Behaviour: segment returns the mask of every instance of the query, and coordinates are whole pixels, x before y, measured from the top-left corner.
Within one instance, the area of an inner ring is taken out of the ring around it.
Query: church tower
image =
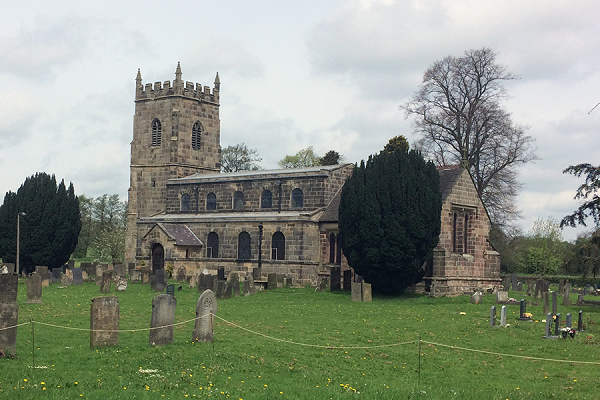
[[[220,134],[219,103],[220,81],[217,72],[212,93],[210,87],[183,81],[180,64],[178,62],[173,83],[169,81],[143,84],[139,69],[136,80],[135,111],[131,146],[130,187],[128,193],[128,206],[125,262],[135,262],[136,250],[139,246],[140,240],[135,222],[140,218],[152,216],[164,212],[166,208],[166,183],[168,179],[179,178],[199,173],[216,173],[220,171]]]

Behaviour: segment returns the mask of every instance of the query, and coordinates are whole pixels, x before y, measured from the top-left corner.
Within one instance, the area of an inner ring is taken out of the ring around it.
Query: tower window
[[[152,122],[152,146],[160,146],[161,144],[161,134],[162,130],[160,121],[158,119],[154,119]]]
[[[196,121],[193,126],[192,131],[192,148],[196,150],[200,149],[201,145],[202,125],[200,121]]]
[[[291,202],[292,208],[302,208],[303,206],[303,192],[301,189],[297,188],[292,191],[292,197]]]

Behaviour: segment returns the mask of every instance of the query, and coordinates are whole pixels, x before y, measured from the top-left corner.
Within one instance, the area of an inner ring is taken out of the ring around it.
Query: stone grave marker
[[[571,313],[567,313],[566,318],[566,327],[571,328],[572,326],[572,317]]]
[[[352,283],[351,292],[351,301],[358,301],[356,302],[362,301],[362,283]]]
[[[151,283],[150,279],[151,275],[152,275],[150,270],[147,267],[146,269],[142,268],[142,284],[149,284]]]
[[[72,284],[72,280],[69,277],[67,273],[61,273],[61,281],[60,279],[61,285],[65,286],[69,286]]]
[[[506,326],[506,306],[502,306],[501,309],[501,326]]]
[[[213,342],[214,326],[214,322],[217,311],[217,299],[211,289],[203,291],[197,303],[196,312],[196,319],[192,337],[192,341],[207,342]]]
[[[350,270],[347,270],[343,271],[343,290],[346,291],[351,291],[352,279],[352,271]]]
[[[253,269],[253,273],[252,271],[253,279],[256,280],[260,280],[261,274],[261,269],[256,267],[254,268]]]
[[[528,321],[532,319],[530,318],[525,316],[526,310],[526,304],[524,299],[521,299],[520,302],[520,315],[519,319],[524,321]]]
[[[156,278],[155,290],[158,292],[163,292],[165,289],[166,282],[165,277],[165,270],[163,269],[158,269],[155,274]]]
[[[568,281],[565,285],[564,289],[563,306],[570,306],[570,284]]]
[[[323,292],[325,292],[327,288],[328,284],[327,278],[323,277],[320,282],[319,284],[318,291]]]
[[[557,336],[560,334],[561,316],[561,315],[559,312],[557,315],[556,313],[555,324],[555,330],[554,335]]]
[[[0,353],[2,353],[6,356],[16,356],[16,345],[18,317],[18,305],[16,302],[6,303],[0,302]],[[12,327],[14,328],[7,329],[7,328]]]
[[[107,271],[102,273],[102,279],[100,287],[100,293],[110,293],[111,286],[112,280],[112,271]]]
[[[224,281],[225,279],[225,271],[224,267],[218,267],[218,272],[217,277],[218,275],[218,280]]]
[[[240,295],[239,275],[235,272],[231,272],[228,276],[228,280],[229,280],[232,287],[233,295],[235,297],[239,297]]]
[[[277,288],[277,274],[275,273],[269,273],[268,275],[267,290],[269,290]]]
[[[83,262],[80,264],[80,268],[88,274],[88,276],[95,276],[95,267],[93,267],[92,263],[87,262]]]
[[[512,288],[513,291],[517,291],[517,288],[518,278],[517,274],[511,274],[511,278]]]
[[[471,296],[470,301],[473,304],[477,304],[481,303],[482,299],[482,294],[478,291],[477,291]]]
[[[249,286],[250,294],[255,294],[256,292],[256,287],[254,282],[254,278],[253,274],[248,274],[246,277],[249,283]]]
[[[365,302],[371,302],[372,300],[372,289],[371,284],[364,282],[362,282],[362,301]]]
[[[543,313],[544,315],[550,312],[549,297],[548,293],[546,292],[542,292],[543,304]]]
[[[175,290],[174,285],[169,284],[169,285],[166,286],[166,294],[174,297],[174,294]]]
[[[120,263],[119,264],[115,264],[113,268],[113,274],[122,278],[125,278],[127,273],[126,274],[126,269],[124,264]]]
[[[535,284],[535,283],[533,280],[529,279],[527,281],[527,288],[526,295],[528,296],[532,296],[534,292]]]
[[[496,307],[494,306],[491,307],[490,316],[490,326],[493,327],[495,326],[496,314]]]
[[[504,302],[508,302],[508,292],[504,291],[498,291],[496,296],[497,298],[497,303]]]
[[[330,269],[330,291],[339,291],[341,288],[341,267],[339,266],[332,266]]]
[[[248,278],[249,277],[246,277],[243,282],[242,287],[243,296],[249,296],[251,295],[250,288],[250,282]]]
[[[557,293],[558,292],[554,291],[552,293],[552,314],[555,315],[557,314]]]
[[[277,274],[277,288],[283,288],[284,286],[283,282],[284,278],[284,275],[282,274]]]
[[[178,282],[185,282],[186,280],[186,270],[185,266],[182,266],[178,268],[176,278]]]
[[[41,276],[37,272],[33,272],[27,279],[26,283],[27,287],[27,299],[26,303],[42,303],[42,281]]]
[[[128,272],[130,275],[132,271],[136,269],[136,267],[135,263],[131,262],[129,263],[128,264]]]
[[[119,276],[118,275],[115,283],[116,285],[116,292],[125,292],[127,289],[128,284],[127,280],[123,277]]]
[[[48,280],[49,278],[48,273],[49,275],[48,268],[45,266],[36,266],[35,268],[35,272],[37,272],[39,274],[42,281],[44,280]]]
[[[18,274],[0,274],[0,303],[16,303],[17,298],[18,282]]]
[[[195,274],[191,276],[189,283],[189,288],[191,289],[195,288],[198,289],[199,287],[199,277],[201,277],[197,274]]]
[[[208,289],[213,290],[213,279],[211,275],[202,273],[198,277],[198,284],[197,286],[198,292],[202,293],[203,292]]]
[[[111,296],[109,297],[99,297],[91,300],[90,317],[90,347],[118,345],[119,343],[119,298]]]
[[[14,270],[16,270],[16,266],[15,263],[5,263],[2,265],[6,266],[8,275],[9,274],[18,273],[18,272]]]
[[[545,334],[543,337],[547,339],[556,339],[559,337],[551,335],[551,326],[552,316],[549,312],[546,316]]]
[[[141,283],[142,276],[141,272],[142,271],[138,269],[134,269],[130,271],[130,282],[133,283]]]
[[[583,314],[582,310],[580,310],[578,316],[578,326],[577,331],[580,332],[584,332],[583,325],[583,319],[582,314]]]
[[[60,282],[61,278],[61,268],[52,268],[52,279],[51,283],[56,283]]]
[[[559,284],[558,291],[559,293],[563,293],[564,289],[564,285],[565,281],[564,279],[559,279]]]
[[[72,270],[73,278],[73,284],[76,285],[82,285],[83,283],[83,273],[84,271],[80,268],[76,268]]]
[[[173,295],[167,294],[159,294],[152,301],[152,305],[151,328],[149,338],[149,344],[153,346],[159,346],[168,344],[173,342],[173,339],[175,310],[177,302]],[[167,285],[172,287],[174,285]]]
[[[108,271],[107,268],[104,267],[104,264],[100,264],[95,266],[95,278],[96,285],[100,285],[102,284],[103,276],[104,272]]]
[[[517,291],[521,292],[523,289],[523,283],[519,281],[517,284]]]

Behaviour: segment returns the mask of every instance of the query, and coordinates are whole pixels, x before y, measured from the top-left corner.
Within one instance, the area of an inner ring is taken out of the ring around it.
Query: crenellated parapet
[[[142,80],[141,73],[139,69],[136,79],[136,101],[151,100],[163,97],[175,96],[179,96],[208,103],[219,104],[220,79],[217,73],[212,91],[210,87],[188,81],[184,82],[181,78],[181,70],[179,62],[175,74],[175,79],[173,82],[169,81],[150,83],[143,85]]]

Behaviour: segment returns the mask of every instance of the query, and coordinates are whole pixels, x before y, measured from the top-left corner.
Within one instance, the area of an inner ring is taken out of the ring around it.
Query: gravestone
[[[191,276],[189,283],[189,289],[198,288],[199,282],[199,275],[197,274],[195,274]]]
[[[543,313],[544,315],[550,312],[549,297],[548,293],[546,292],[542,292],[543,304]]]
[[[17,298],[18,282],[18,274],[0,274],[0,303],[16,303]]]
[[[152,274],[148,277],[150,277],[150,285],[152,290],[156,290],[156,275],[154,274]]]
[[[517,288],[518,278],[517,274],[511,274],[511,278],[512,288],[513,291],[517,291]]]
[[[246,277],[249,283],[249,288],[250,294],[255,294],[256,292],[256,287],[254,282],[254,278],[253,274],[248,274]]]
[[[218,280],[224,281],[225,279],[225,271],[224,267],[218,267],[218,275],[217,273]]]
[[[253,268],[253,273],[252,271],[253,279],[256,280],[260,280],[261,274],[261,270],[262,269],[254,267],[256,268]]]
[[[583,326],[583,321],[582,314],[583,314],[582,310],[580,310],[578,316],[578,326],[577,330],[578,332],[582,332],[584,331]]]
[[[176,278],[178,282],[185,282],[186,280],[186,267],[184,266],[182,266],[178,268]]]
[[[45,266],[36,266],[35,268],[35,272],[36,272],[39,274],[42,281],[45,280],[50,280],[48,268]]]
[[[543,282],[542,284],[542,280],[537,280],[536,283],[535,288],[535,292],[534,296],[535,298],[539,298],[541,297]]]
[[[126,279],[122,277],[118,276],[116,282],[115,281],[116,287],[116,292],[125,292],[127,289],[128,283]]]
[[[555,331],[554,335],[557,336],[559,335],[561,322],[561,315],[559,312],[557,315],[556,313],[555,324]]]
[[[554,291],[552,293],[552,314],[555,315],[556,315],[557,311],[557,293],[558,292]]]
[[[277,274],[275,273],[269,273],[268,275],[267,290],[269,290],[277,288]]]
[[[585,285],[583,289],[583,296],[587,295],[587,293],[588,285]]]
[[[18,304],[14,302],[10,303],[4,303],[0,302],[0,352],[6,356],[16,356],[16,345],[18,317]]]
[[[90,317],[90,347],[117,345],[119,344],[119,297],[109,296],[111,297],[99,297],[91,300]]]
[[[477,304],[481,303],[482,299],[482,294],[478,291],[471,296],[470,301],[473,304]]]
[[[175,290],[174,285],[169,284],[169,285],[166,286],[166,294],[174,297],[174,292]]]
[[[533,280],[529,279],[527,281],[527,288],[526,295],[528,296],[532,296],[534,292],[535,284],[535,283]]]
[[[504,291],[498,291],[496,295],[497,299],[497,303],[504,302],[508,302],[508,292]]]
[[[351,292],[351,301],[355,301],[359,302],[362,301],[362,283],[352,283]]]
[[[343,273],[343,290],[346,291],[351,291],[352,279],[352,271],[350,270],[345,270]]]
[[[563,306],[570,306],[570,284],[568,281],[565,285],[564,289]]]
[[[2,265],[6,266],[8,275],[9,274],[18,273],[16,270],[16,266],[15,263],[5,263]]]
[[[158,292],[163,292],[165,289],[166,282],[165,277],[165,270],[163,269],[157,269],[155,274],[156,280],[155,286],[154,289]]]
[[[125,272],[127,271],[124,264],[118,263],[120,264],[115,264],[113,268],[113,274],[122,278],[125,278],[127,273]]]
[[[543,337],[547,339],[556,339],[559,337],[551,335],[551,326],[552,316],[549,312],[546,316],[545,334]]]
[[[250,286],[248,278],[246,276],[246,278],[243,282],[243,296],[249,296],[251,295],[250,290]]]
[[[517,285],[517,291],[521,292],[523,289],[523,284],[522,282],[518,282]]]
[[[95,269],[90,262],[83,262],[80,264],[80,268],[88,274],[88,276],[95,276]]]
[[[150,279],[151,275],[152,275],[150,270],[146,268],[147,269],[142,268],[142,284],[149,284],[151,283]]]
[[[566,318],[566,326],[567,328],[571,328],[572,326],[572,317],[571,313],[567,313]]]
[[[28,277],[26,282],[27,288],[27,303],[42,303],[42,281],[41,277],[37,272],[33,272],[30,277]]]
[[[371,284],[363,282],[362,283],[362,301],[365,302],[371,302],[372,300],[372,289]]]
[[[502,306],[501,309],[501,326],[506,326],[506,306]]]
[[[142,278],[141,274],[141,270],[137,269],[134,269],[130,271],[130,282],[133,283],[140,283]]]
[[[559,293],[563,293],[564,289],[564,283],[565,283],[564,279],[559,279],[559,284],[558,291]]]
[[[503,283],[502,283],[504,291],[507,291],[511,289],[511,277],[509,276],[505,276],[503,279]]]
[[[83,270],[80,268],[76,268],[72,270],[73,278],[73,284],[76,285],[82,285],[83,283]]]
[[[173,342],[173,339],[175,310],[177,302],[173,295],[167,294],[161,294],[152,299],[152,305],[151,328],[149,338],[149,344],[155,346],[165,345]],[[172,287],[172,285],[167,285]]]
[[[330,291],[339,291],[341,288],[341,267],[339,266],[332,266],[330,269]]]
[[[213,342],[214,326],[214,322],[217,311],[217,300],[214,294],[211,290],[206,290],[201,295],[197,303],[196,310],[196,318],[192,338],[193,341],[206,342]]]
[[[107,271],[102,273],[102,279],[100,287],[100,293],[110,293],[111,286],[112,280],[112,271]]]
[[[104,272],[106,272],[109,270],[103,265],[105,264],[100,264],[95,266],[95,278],[96,285],[101,285],[103,280],[103,276]]]
[[[75,268],[75,260],[71,259],[69,259],[67,265],[69,269],[71,269]]]
[[[496,307],[494,306],[491,307],[490,316],[490,326],[493,327],[495,326],[496,312]]]
[[[208,289],[212,290],[216,288],[213,287],[213,280],[212,275],[202,273],[202,274],[199,275],[199,279],[197,287],[199,292],[201,293]]]
[[[72,280],[69,277],[67,273],[61,273],[61,285],[65,286],[69,286],[72,284]]]
[[[327,288],[328,285],[327,278],[322,278],[319,284],[318,291],[323,292],[325,292]]]
[[[283,282],[284,278],[284,275],[282,274],[277,274],[277,288],[283,288],[284,286]]]
[[[526,304],[524,299],[521,299],[520,302],[520,315],[519,319],[524,321],[528,321],[532,319],[530,318],[525,316],[526,310]]]
[[[133,270],[137,269],[136,268],[136,267],[135,263],[130,262],[129,264],[128,262],[128,273],[131,274]]]
[[[235,272],[230,272],[227,279],[232,288],[234,298],[235,297],[239,297],[240,295],[239,275]]]
[[[60,282],[61,278],[61,268],[52,268],[52,279],[51,283],[56,283]]]

